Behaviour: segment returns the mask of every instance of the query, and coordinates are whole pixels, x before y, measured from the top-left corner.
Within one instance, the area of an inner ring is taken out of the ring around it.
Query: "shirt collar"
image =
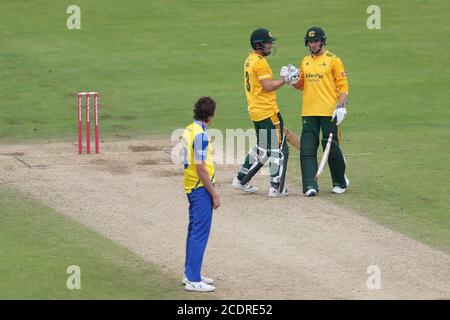
[[[206,130],[207,128],[206,126],[203,122],[198,120],[194,120],[194,124],[195,123],[203,128],[203,130],[207,131]]]
[[[265,58],[265,56],[254,51],[251,53],[262,58]]]
[[[324,56],[328,53],[328,50],[325,50],[322,54],[318,56],[310,54],[312,55],[310,56],[314,59],[318,59]]]

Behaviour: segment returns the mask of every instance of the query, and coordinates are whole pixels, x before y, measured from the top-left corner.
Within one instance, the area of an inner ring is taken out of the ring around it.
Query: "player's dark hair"
[[[194,110],[193,108],[194,114],[194,119],[200,121],[207,121],[209,117],[213,116],[215,112],[216,106],[216,102],[210,97],[202,97],[197,100],[197,101],[194,106]]]

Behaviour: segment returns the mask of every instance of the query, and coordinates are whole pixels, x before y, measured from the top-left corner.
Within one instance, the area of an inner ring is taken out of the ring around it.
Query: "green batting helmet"
[[[324,45],[326,44],[326,35],[323,29],[319,27],[313,26],[315,27],[310,27],[307,31],[304,39],[305,41],[305,46],[307,46],[308,42],[314,40],[319,40],[323,43],[321,44]]]
[[[251,35],[250,40],[251,47],[255,50],[263,50],[264,52],[264,48],[263,43],[273,43],[277,40],[272,35],[270,31],[264,28],[259,28],[254,31]]]

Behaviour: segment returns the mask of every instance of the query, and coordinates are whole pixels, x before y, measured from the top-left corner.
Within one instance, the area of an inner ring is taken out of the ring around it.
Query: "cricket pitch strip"
[[[204,260],[203,274],[216,280],[216,292],[207,295],[212,299],[450,299],[450,256],[446,254],[375,223],[353,211],[339,207],[321,198],[306,198],[299,193],[299,177],[287,176],[287,184],[293,190],[287,198],[267,199],[268,178],[257,174],[253,183],[261,188],[257,194],[243,194],[231,187],[232,178],[238,169],[238,165],[217,165],[217,186],[223,206],[214,212],[212,229]],[[0,144],[0,183],[12,188],[55,209],[129,249],[146,260],[155,264],[168,273],[182,279],[188,218],[188,202],[182,186],[182,164],[172,164],[170,157],[171,144],[169,138],[151,138],[139,140],[124,140],[102,144],[102,153],[97,155],[78,155],[76,144],[72,142],[53,142],[37,144]],[[368,284],[370,266],[377,266],[380,271],[380,289],[369,289]]]

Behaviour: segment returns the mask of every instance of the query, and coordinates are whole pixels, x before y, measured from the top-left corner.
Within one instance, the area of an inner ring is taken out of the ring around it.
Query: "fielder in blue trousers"
[[[185,274],[190,281],[197,282],[201,282],[201,270],[204,252],[206,248],[210,232],[212,217],[212,213],[213,209],[211,196],[205,187],[201,187],[194,190],[188,195],[189,205],[189,219],[188,234],[186,244],[186,251]]]
[[[214,187],[215,179],[215,171],[213,163],[212,150],[211,142],[207,133],[207,127],[210,125],[215,113],[215,102],[209,97],[202,97],[196,103],[194,109],[194,122],[185,128],[183,135],[184,159],[184,170],[183,181],[185,190],[189,204],[189,216],[188,233],[186,243],[185,277],[183,281],[186,290],[204,292],[214,291],[213,280],[207,277],[201,275],[204,254],[208,241],[211,228],[213,209],[217,209],[220,205],[220,199]]]

